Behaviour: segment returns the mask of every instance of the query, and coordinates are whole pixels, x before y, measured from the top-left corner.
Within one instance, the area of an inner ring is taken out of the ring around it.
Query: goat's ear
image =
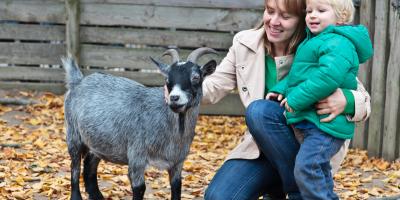
[[[215,69],[216,69],[217,63],[215,60],[212,60],[210,61],[201,67],[201,69],[203,77],[205,77],[213,73],[214,73]]]
[[[166,64],[159,62],[151,57],[149,58],[151,59],[153,63],[155,63],[160,70],[163,76],[167,77],[168,75],[169,70],[170,72],[170,66]]]

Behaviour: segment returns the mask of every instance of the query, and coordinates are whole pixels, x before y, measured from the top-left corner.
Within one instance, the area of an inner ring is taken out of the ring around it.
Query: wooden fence
[[[236,32],[254,27],[262,18],[264,0],[242,0],[238,1],[222,0],[63,0],[1,0],[0,5],[0,64],[0,89],[24,89],[43,90],[61,93],[65,91],[63,81],[64,75],[60,65],[60,58],[68,52],[78,60],[85,74],[101,71],[130,78],[149,86],[158,86],[163,84],[163,79],[149,60],[149,56],[158,57],[167,48],[173,47],[179,49],[182,58],[192,50],[201,46],[216,48],[221,56],[213,57],[220,61],[226,53]],[[359,124],[352,146],[368,150],[371,155],[384,157],[391,160],[400,157],[399,75],[400,35],[399,0],[357,0],[356,22],[367,26],[374,42],[375,54],[374,59],[361,67],[359,76],[371,94],[372,100],[372,113],[368,122]],[[218,114],[241,115],[244,110],[236,94],[233,93],[214,106],[202,106],[201,112],[205,114]],[[211,57],[205,57],[202,62]]]

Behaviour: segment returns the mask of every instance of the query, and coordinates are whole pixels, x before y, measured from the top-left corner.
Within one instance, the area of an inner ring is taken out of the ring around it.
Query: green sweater
[[[322,99],[333,93],[337,88],[352,89],[357,89],[357,83],[356,79],[359,64],[368,60],[373,54],[372,44],[369,37],[367,29],[363,25],[353,26],[348,25],[344,26],[329,26],[322,32],[317,35],[313,35],[308,29],[306,39],[299,45],[289,74],[269,91],[280,93],[287,97],[287,102],[294,112],[286,112],[288,124],[296,123],[303,120],[307,120],[315,124],[321,130],[337,138],[348,139],[353,137],[355,124],[347,120],[344,114],[338,116],[330,122],[321,123],[320,119],[327,117],[329,115],[318,115],[313,105]]]

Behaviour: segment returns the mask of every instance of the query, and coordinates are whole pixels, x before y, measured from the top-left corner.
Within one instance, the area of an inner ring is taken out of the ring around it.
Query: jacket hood
[[[366,27],[362,25],[341,25],[339,26],[329,26],[321,33],[335,33],[343,36],[350,40],[352,42],[356,49],[360,63],[363,63],[373,56],[373,49],[371,39],[370,39],[368,31]]]

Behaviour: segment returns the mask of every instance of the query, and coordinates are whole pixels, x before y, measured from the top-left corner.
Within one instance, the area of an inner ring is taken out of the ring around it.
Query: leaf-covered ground
[[[70,160],[66,148],[63,115],[63,97],[47,93],[8,92],[0,91],[0,97],[12,97],[39,100],[39,104],[27,106],[10,106],[0,105],[0,199],[69,199],[70,187]],[[242,117],[213,116],[200,116],[196,130],[197,134],[192,145],[190,154],[184,165],[182,199],[202,199],[205,189],[227,154],[239,141],[241,135],[246,128]],[[335,189],[342,199],[364,199],[400,195],[400,161],[390,163],[380,159],[368,158],[367,152],[358,150],[350,150],[341,170],[335,176],[336,185]],[[108,163],[102,161],[98,169],[100,190],[107,199],[130,199],[132,195],[127,175],[127,167]],[[145,195],[146,199],[168,199],[170,194],[167,173],[151,168],[146,171],[147,190]],[[87,196],[84,190],[81,178],[81,190],[86,200]]]

